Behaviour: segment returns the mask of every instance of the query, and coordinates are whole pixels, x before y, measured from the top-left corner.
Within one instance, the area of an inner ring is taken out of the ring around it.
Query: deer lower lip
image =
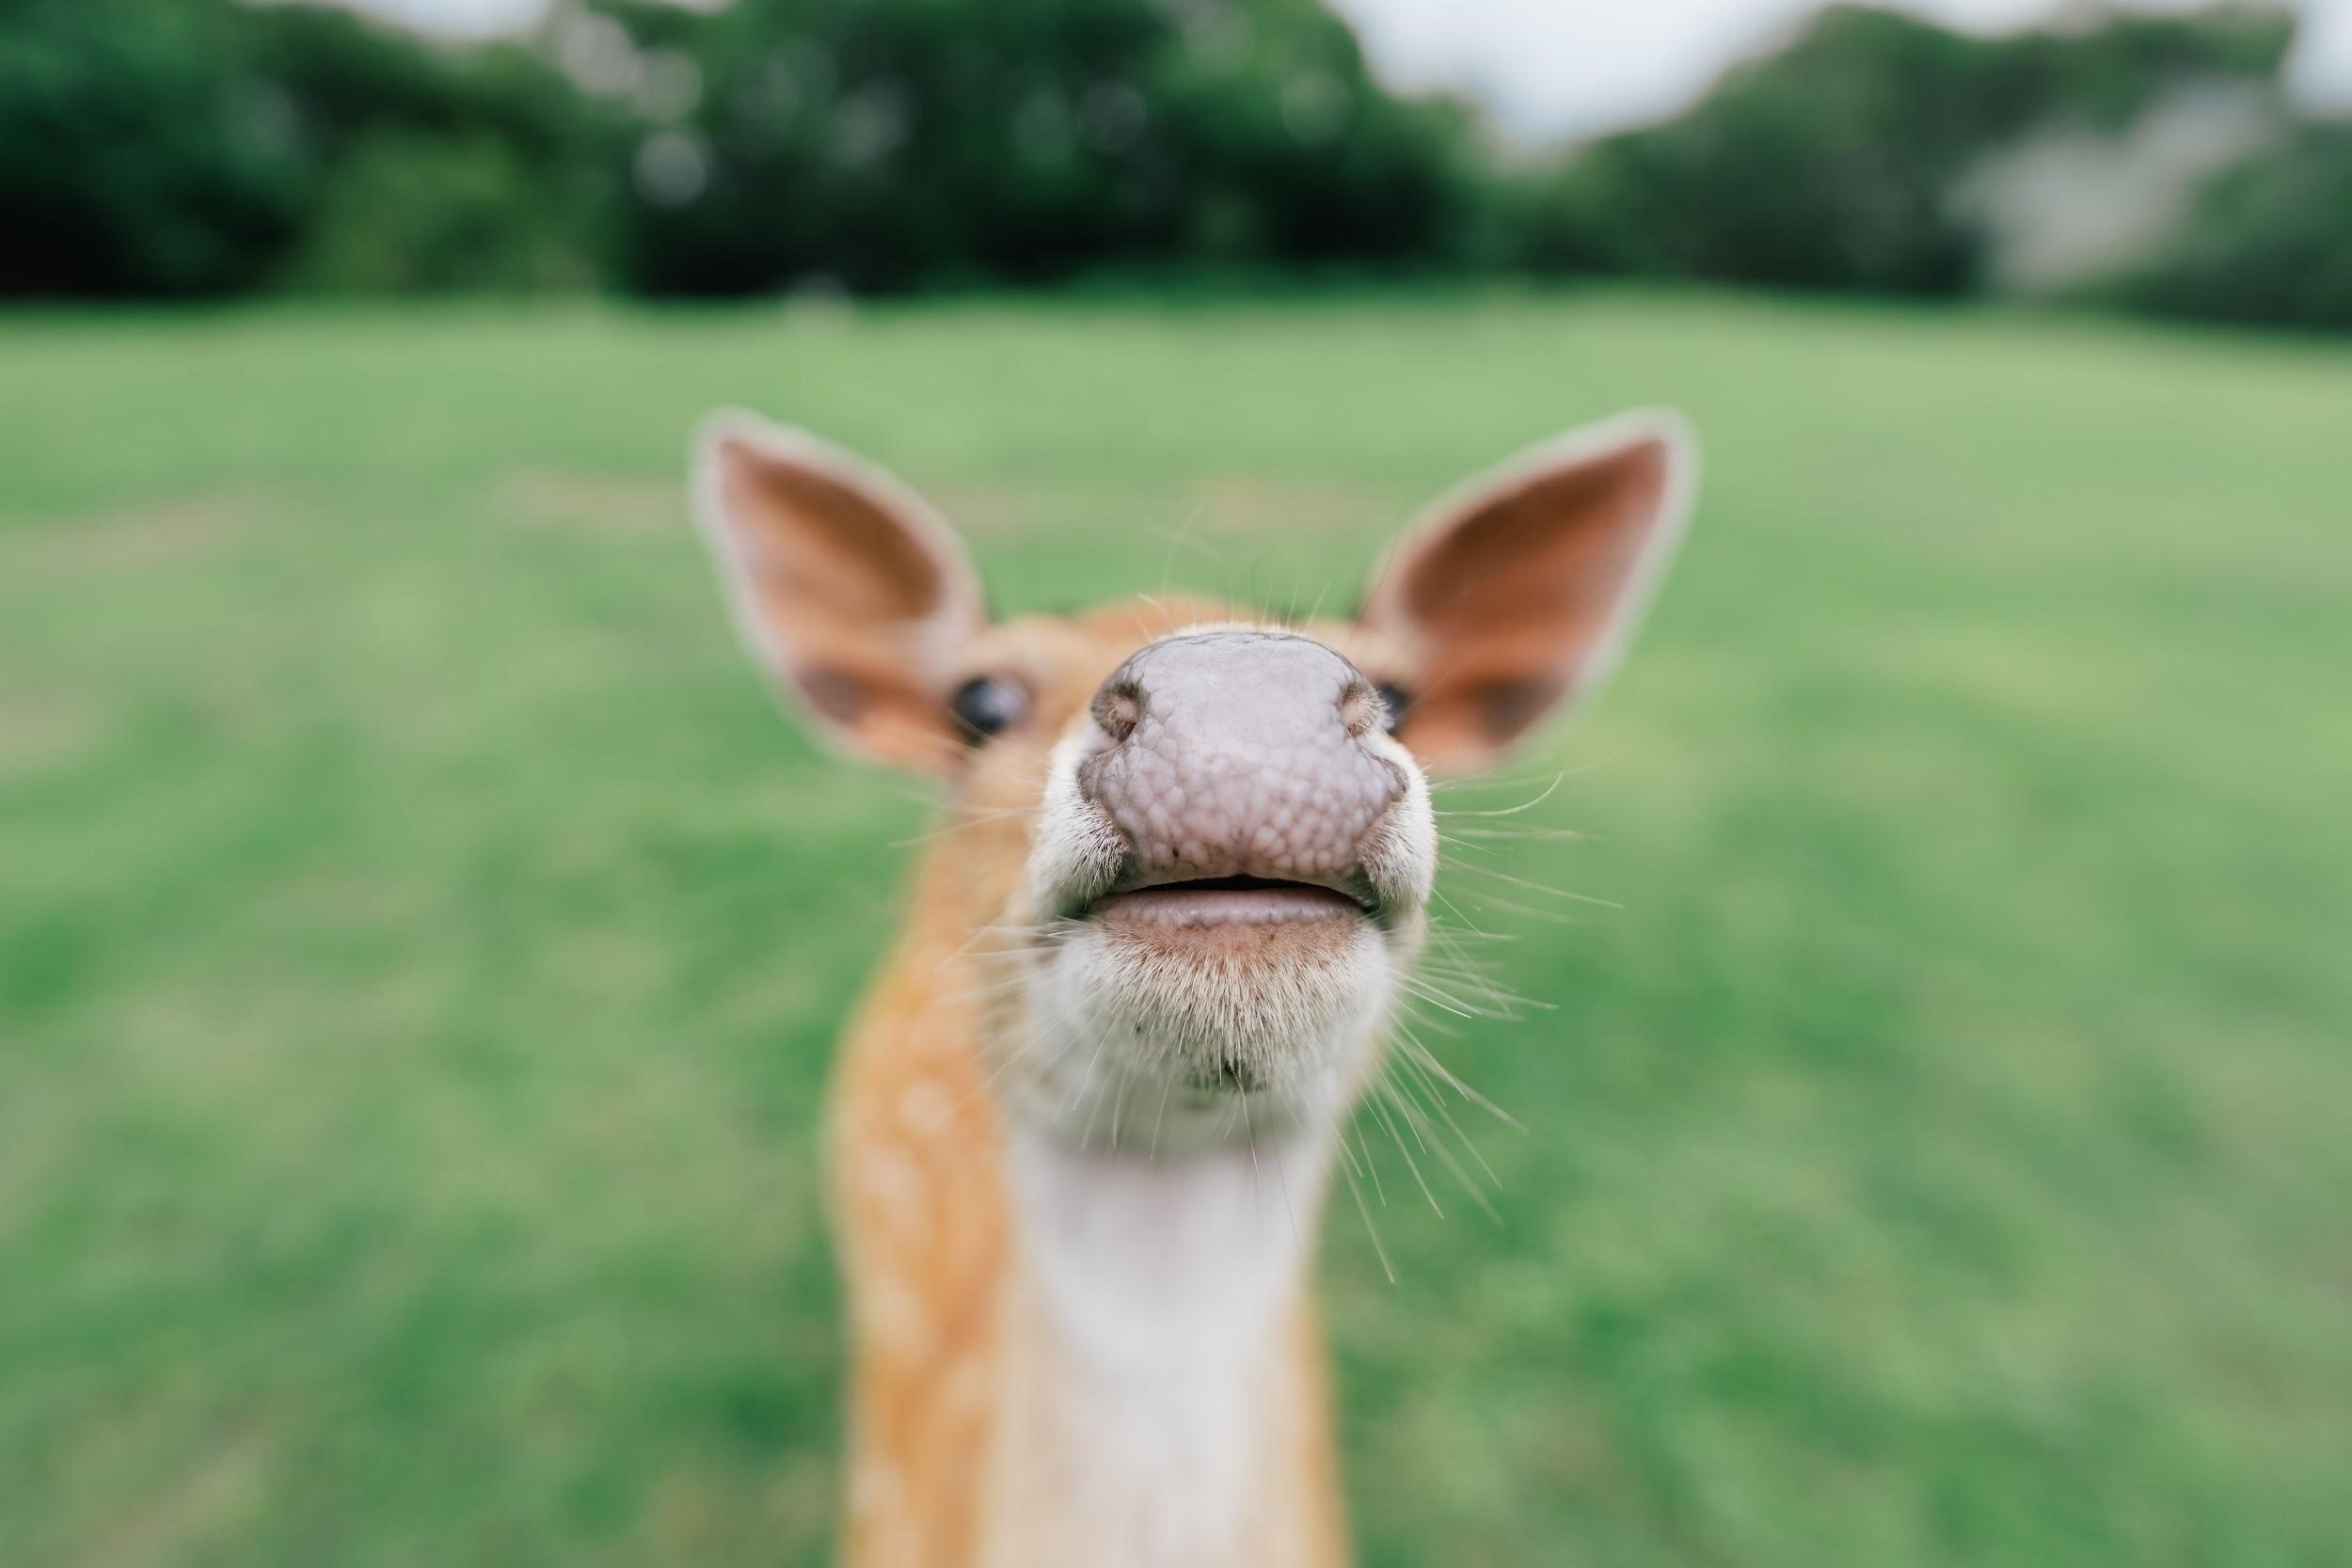
[[[1291,924],[1364,915],[1363,906],[1343,893],[1315,884],[1242,877],[1161,884],[1106,895],[1090,906],[1089,915],[1158,927],[1195,927]]]

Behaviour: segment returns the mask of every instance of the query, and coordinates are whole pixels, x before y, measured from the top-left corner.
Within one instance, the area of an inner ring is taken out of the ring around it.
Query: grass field
[[[2352,1542],[2352,350],[2054,321],[1708,299],[1603,295],[1140,306],[961,303],[816,318],[553,310],[0,319],[0,1560],[11,1565],[818,1564],[828,1556],[839,1365],[811,1145],[832,1031],[886,931],[919,798],[822,759],[772,708],[730,641],[678,497],[684,431],[707,404],[748,403],[868,451],[928,489],[967,528],[1002,607],[1048,607],[1171,581],[1280,605],[1345,602],[1391,526],[1454,477],[1560,425],[1642,401],[1688,408],[1709,451],[1692,547],[1618,687],[1475,804],[1511,804],[1571,770],[1530,819],[1593,836],[1510,847],[1509,873],[1621,904],[1560,906],[1461,866],[1448,891],[1500,943],[1502,979],[1559,1011],[1465,1025],[1441,1053],[1532,1130],[1470,1127],[1499,1180],[1499,1226],[1454,1200],[1440,1220],[1391,1170],[1388,1284],[1352,1208],[1335,1211],[1324,1264],[1363,1557],[1368,1565],[2341,1565]]]

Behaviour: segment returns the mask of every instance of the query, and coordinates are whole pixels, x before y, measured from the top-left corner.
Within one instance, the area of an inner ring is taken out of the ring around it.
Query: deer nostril
[[[1385,728],[1390,721],[1389,709],[1381,692],[1367,681],[1356,679],[1342,692],[1339,702],[1341,717],[1347,735],[1359,738],[1375,729]]]
[[[1389,709],[1381,690],[1333,649],[1290,634],[1220,630],[1172,638],[1140,651],[1099,685],[1088,705],[1090,724],[1073,780],[1124,842],[1134,873],[1204,879],[1241,875],[1281,880],[1348,881],[1364,857],[1366,837],[1406,786],[1406,770],[1372,735],[1388,723]]]
[[[1107,685],[1099,691],[1092,705],[1092,714],[1097,722],[1115,743],[1123,742],[1134,733],[1142,714],[1142,694],[1139,689],[1128,683]]]

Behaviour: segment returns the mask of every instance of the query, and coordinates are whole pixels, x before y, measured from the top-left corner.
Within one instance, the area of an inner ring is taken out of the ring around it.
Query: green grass
[[[1701,426],[1710,470],[1692,545],[1618,687],[1484,804],[1575,769],[1530,818],[1595,836],[1509,847],[1511,872],[1617,902],[1542,921],[1501,906],[1542,899],[1463,869],[1452,895],[1505,944],[1502,979],[1559,1011],[1465,1027],[1442,1053],[1533,1131],[1470,1127],[1500,1180],[1502,1223],[1422,1206],[1391,1159],[1387,1284],[1352,1209],[1334,1212],[1325,1268],[1363,1558],[1369,1565],[2335,1565],[2351,1554],[2352,1356],[2352,351],[2050,320],[1604,294],[1199,306],[961,303],[809,319],[492,310],[0,320],[0,1559],[13,1564],[818,1564],[829,1552],[839,1354],[811,1147],[832,1035],[885,932],[919,800],[837,767],[778,719],[730,640],[676,494],[685,430],[706,405],[739,401],[816,427],[898,467],[964,520],[1002,607],[1051,607],[1172,580],[1283,605],[1352,594],[1386,531],[1443,483],[1564,424],[1640,402],[1680,404]]]

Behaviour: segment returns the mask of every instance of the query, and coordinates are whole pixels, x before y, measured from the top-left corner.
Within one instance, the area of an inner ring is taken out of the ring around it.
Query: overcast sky
[[[1383,77],[1403,87],[1457,87],[1486,104],[1499,128],[1518,138],[1533,140],[1586,135],[1665,116],[1693,98],[1724,64],[1766,43],[1815,8],[1815,0],[1330,0],[1356,23]],[[2307,19],[2289,74],[2301,96],[2316,103],[2352,109],[2352,0],[2296,0]],[[434,28],[472,33],[495,31],[526,23],[544,8],[545,0],[351,0],[358,5]],[[1905,8],[1962,26],[1988,30],[2013,27],[2048,15],[2066,0],[1905,0]],[[2146,8],[2189,8],[2170,0],[2140,0]]]

